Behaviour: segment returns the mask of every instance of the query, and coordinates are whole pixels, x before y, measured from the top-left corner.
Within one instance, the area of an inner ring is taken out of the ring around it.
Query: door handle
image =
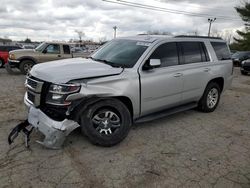
[[[61,55],[58,55],[58,57],[61,57]]]
[[[206,68],[205,67],[204,72],[208,72],[212,69],[209,68]]]
[[[180,73],[176,73],[175,75],[174,73],[174,77],[180,77],[184,74]]]

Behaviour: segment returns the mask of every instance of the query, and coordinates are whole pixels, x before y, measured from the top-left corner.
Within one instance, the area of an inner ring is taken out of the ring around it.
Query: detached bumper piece
[[[33,129],[33,127],[29,124],[28,120],[25,120],[25,121],[19,124],[14,128],[13,128],[8,137],[8,141],[9,145],[13,143],[15,139],[21,131],[24,133],[25,137],[25,146],[28,148],[29,147],[30,135]]]
[[[30,105],[28,119],[21,123],[16,126],[10,133],[8,137],[8,141],[10,145],[11,144],[21,131],[25,134],[25,143],[26,147],[29,147],[30,135],[33,129],[34,128],[43,134],[45,137],[43,141],[38,141],[36,142],[48,148],[53,149],[60,149],[63,144],[66,137],[69,134],[75,129],[80,126],[78,123],[72,120],[65,119],[62,121],[56,121],[50,118],[39,109],[36,108]]]
[[[32,106],[30,106],[28,118],[28,121],[31,125],[45,136],[45,139],[42,141],[36,141],[39,143],[50,149],[60,149],[63,144],[66,137],[69,134],[75,129],[80,126],[78,123],[72,120],[65,119],[62,121],[56,121],[52,119],[49,117],[39,109],[36,108]]]

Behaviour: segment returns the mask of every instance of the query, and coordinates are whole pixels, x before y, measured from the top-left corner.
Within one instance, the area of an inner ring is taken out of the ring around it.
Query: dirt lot
[[[41,136],[37,133],[32,135],[30,151],[24,147],[23,136],[19,137],[11,147],[7,143],[7,136],[11,128],[26,117],[26,110],[23,104],[24,86],[24,75],[8,75],[3,68],[0,72],[0,168],[0,187],[101,187],[222,187],[250,187],[250,76],[241,76],[236,68],[232,89],[227,91],[223,95],[219,106],[214,113],[205,114],[192,110],[167,117],[163,119],[134,126],[129,135],[121,144],[111,148],[98,147],[90,144],[86,138],[81,135],[80,131],[76,130],[69,136],[62,150],[47,150],[34,141]]]

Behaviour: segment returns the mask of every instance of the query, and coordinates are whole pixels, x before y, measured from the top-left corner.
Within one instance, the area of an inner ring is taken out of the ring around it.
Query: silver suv
[[[24,101],[29,108],[28,124],[38,129],[46,138],[40,143],[50,148],[59,148],[68,134],[78,126],[92,143],[104,146],[112,146],[122,141],[127,135],[133,123],[147,121],[196,107],[203,112],[211,112],[215,110],[219,102],[221,93],[231,85],[233,74],[233,66],[228,46],[222,39],[216,38],[181,36],[171,37],[142,35],[138,36],[115,39],[108,43],[87,59],[79,58],[55,61],[51,63],[38,64],[33,67],[26,82],[27,88]]]

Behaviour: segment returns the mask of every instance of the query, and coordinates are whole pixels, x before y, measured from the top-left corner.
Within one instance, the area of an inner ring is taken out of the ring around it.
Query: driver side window
[[[174,42],[169,42],[171,43],[166,43],[159,46],[151,55],[149,59],[160,59],[161,61],[161,67],[165,67],[178,65],[179,63],[177,48],[177,44]]]
[[[47,53],[54,54],[60,54],[60,46],[57,44],[51,44],[49,45],[48,45],[46,49],[47,51]]]

